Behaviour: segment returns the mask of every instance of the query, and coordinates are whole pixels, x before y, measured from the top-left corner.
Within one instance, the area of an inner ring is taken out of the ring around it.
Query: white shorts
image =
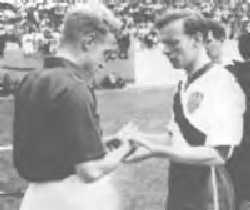
[[[21,205],[20,210],[86,210],[118,210],[119,208],[118,194],[114,189],[113,185],[111,182],[110,176],[107,176],[97,181],[97,182],[88,184],[81,181],[77,175],[73,175],[68,178],[57,182],[43,183],[31,183],[28,187]]]

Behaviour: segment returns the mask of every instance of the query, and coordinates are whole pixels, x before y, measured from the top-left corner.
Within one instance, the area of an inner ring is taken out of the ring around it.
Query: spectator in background
[[[39,14],[39,13],[38,9],[35,9],[33,13],[33,15],[34,23],[35,23],[37,28],[39,28],[40,19]]]
[[[214,20],[220,22],[221,21],[221,17],[222,15],[221,11],[219,7],[215,7],[213,13],[214,15],[213,16]]]
[[[207,19],[207,28],[206,47],[208,55],[212,61],[213,63],[222,64],[223,62],[223,46],[225,38],[225,31],[222,25],[218,23],[218,22],[211,19]]]
[[[128,50],[129,52],[130,42],[130,36],[128,28],[124,27],[121,31],[120,36],[119,34],[118,38],[117,42],[118,40],[119,54],[119,58],[122,59],[128,59],[129,55]]]
[[[157,46],[159,42],[159,37],[157,32],[155,30],[153,33],[153,42],[154,46]]]
[[[228,30],[229,34],[228,32],[228,38],[231,39],[234,37],[234,28],[235,16],[234,11],[232,8],[229,15],[229,32]]]
[[[223,10],[221,22],[223,26],[225,29],[225,36],[226,38],[229,37],[230,31],[230,21],[229,23],[230,19],[230,12],[228,8],[224,8]]]
[[[28,8],[27,15],[27,19],[29,23],[33,24],[37,23],[36,22],[34,15],[34,10],[36,9],[31,8],[29,10]]]
[[[247,101],[247,107],[246,111],[244,115],[244,130],[242,143],[234,149],[234,154],[232,158],[231,158],[226,166],[233,180],[233,183],[235,187],[236,206],[236,210],[248,210],[250,201],[250,183],[249,179],[250,175],[250,166],[249,162],[250,158],[250,34],[244,34],[239,37],[239,43],[238,45],[239,51],[244,60],[243,62],[239,62],[235,61],[233,65],[228,65],[227,68],[234,74],[242,88],[245,94]]]
[[[43,34],[44,34],[43,49],[44,54],[49,54],[50,52],[50,42],[53,37],[52,31],[48,28],[45,28]]]
[[[246,26],[246,33],[250,33],[250,21],[249,21]]]
[[[3,58],[4,57],[4,53],[6,40],[6,34],[4,26],[4,24],[0,23],[0,58]]]
[[[45,28],[46,28],[50,26],[50,22],[49,15],[46,13],[45,12],[41,21],[40,26],[42,29]]]
[[[245,61],[249,61],[250,57],[250,33],[248,33],[241,35],[239,38],[238,46],[239,50],[239,51],[241,55]]]
[[[149,49],[153,48],[153,35],[151,31],[149,34],[146,34],[144,39],[146,40],[144,41],[147,46]]]

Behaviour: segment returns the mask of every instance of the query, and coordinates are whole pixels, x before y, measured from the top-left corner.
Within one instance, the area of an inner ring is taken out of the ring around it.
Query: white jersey
[[[183,81],[180,86],[180,94],[181,102],[183,107],[184,115],[193,126],[206,135],[206,139],[204,143],[205,146],[212,146],[227,145],[232,146],[239,145],[241,141],[243,133],[243,115],[245,111],[245,97],[243,92],[233,75],[220,65],[214,64],[208,71],[201,75],[187,87],[187,80]],[[178,147],[181,145],[185,146],[189,146],[182,134],[177,123],[172,119],[169,124],[169,129],[172,130],[173,136],[173,140],[172,144]]]

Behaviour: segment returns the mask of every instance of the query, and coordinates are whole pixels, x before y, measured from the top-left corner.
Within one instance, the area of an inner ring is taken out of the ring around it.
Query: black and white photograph
[[[250,210],[250,0],[0,0],[0,210]]]

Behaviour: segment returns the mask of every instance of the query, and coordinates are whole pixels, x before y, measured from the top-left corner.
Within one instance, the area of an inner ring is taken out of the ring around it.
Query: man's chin
[[[179,62],[175,59],[169,59],[169,62],[172,64],[173,68],[177,69],[181,69],[182,68]]]
[[[172,63],[173,68],[176,69],[182,69],[184,68],[180,65],[176,63]]]

